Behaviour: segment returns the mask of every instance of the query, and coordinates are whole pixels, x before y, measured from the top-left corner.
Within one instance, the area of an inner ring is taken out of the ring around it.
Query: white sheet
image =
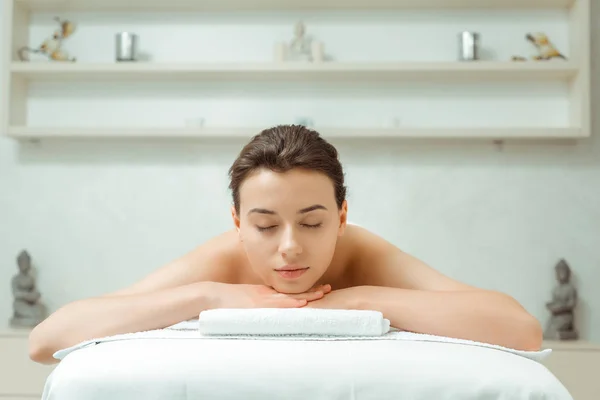
[[[364,340],[397,340],[443,342],[491,348],[519,355],[537,361],[541,361],[551,353],[551,349],[544,349],[540,351],[522,351],[491,344],[459,339],[401,331],[392,327],[387,334],[375,337],[353,336],[290,335],[203,335],[199,330],[199,319],[194,319],[175,324],[165,329],[131,333],[98,338],[82,342],[76,345],[59,351],[54,354],[54,358],[61,360],[71,352],[86,347],[106,342],[126,340],[149,339],[234,339],[273,340],[299,341]]]
[[[90,341],[58,353],[56,357],[63,358],[47,381],[42,400],[100,400],[165,399],[176,400],[205,399],[215,400],[244,399],[354,399],[358,400],[413,399],[448,399],[573,400],[564,387],[539,361],[549,352],[520,352],[472,342],[449,340],[428,335],[416,335],[403,332],[391,332],[381,338],[352,338],[304,339],[283,337],[259,340],[246,338],[229,339],[200,337],[193,322],[178,325],[171,329],[124,335]]]

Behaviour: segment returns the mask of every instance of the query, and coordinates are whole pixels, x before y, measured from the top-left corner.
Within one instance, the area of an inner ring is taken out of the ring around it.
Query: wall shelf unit
[[[255,63],[223,64],[158,64],[148,63],[99,64],[17,63],[11,64],[11,72],[13,77],[29,81],[44,81],[48,82],[69,81],[126,80],[135,81],[158,80],[256,80],[273,80],[330,81],[334,80],[345,81],[383,81],[392,80],[445,82],[458,80],[464,82],[491,81],[570,81],[578,75],[578,66],[569,62],[557,61],[544,63],[484,62],[463,63],[449,62],[365,63],[343,63],[333,62],[313,64],[297,63]]]
[[[254,122],[248,122],[248,128],[223,128],[217,123],[202,128],[172,127],[135,127],[115,121],[115,127],[86,127],[77,123],[44,127],[32,119],[32,110],[40,111],[40,105],[32,107],[30,96],[37,84],[68,85],[99,82],[115,83],[126,82],[151,86],[159,82],[223,83],[256,81],[264,83],[296,82],[305,83],[400,83],[436,85],[463,85],[517,83],[562,85],[565,89],[566,123],[549,122],[547,126],[540,126],[539,120],[533,123],[509,122],[507,126],[465,124],[463,128],[454,123],[442,127],[402,126],[387,129],[374,126],[367,128],[345,128],[316,123],[316,129],[326,136],[338,138],[479,138],[489,140],[516,139],[574,139],[590,137],[590,0],[258,0],[254,1],[232,0],[132,0],[126,3],[119,0],[8,0],[4,25],[6,30],[2,36],[9,54],[4,54],[3,87],[9,88],[2,93],[3,131],[8,137],[19,139],[64,138],[206,138],[240,138],[249,137],[259,131]],[[384,10],[433,12],[437,10],[535,12],[560,12],[566,16],[569,49],[568,60],[513,62],[506,60],[486,60],[473,62],[443,61],[342,61],[315,63],[278,63],[267,60],[263,62],[147,62],[125,63],[86,61],[67,63],[37,61],[25,62],[18,60],[17,51],[21,46],[30,45],[31,25],[36,13],[87,13],[88,17],[96,12],[124,13],[135,12],[203,12],[284,11],[288,12],[353,11],[358,10]],[[112,90],[110,84],[102,89]]]

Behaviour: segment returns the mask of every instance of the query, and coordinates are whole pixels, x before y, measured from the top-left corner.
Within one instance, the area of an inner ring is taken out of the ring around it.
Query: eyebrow
[[[304,214],[319,209],[326,210],[328,209],[324,206],[319,204],[316,204],[302,209],[298,211],[298,214]],[[273,215],[277,214],[275,211],[262,208],[252,208],[247,214],[255,213]]]

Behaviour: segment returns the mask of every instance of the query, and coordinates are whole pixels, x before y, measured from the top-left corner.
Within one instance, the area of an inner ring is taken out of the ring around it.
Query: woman
[[[379,310],[399,329],[491,343],[517,349],[536,350],[541,346],[542,331],[538,322],[513,299],[505,294],[476,288],[448,278],[379,237],[360,227],[348,224],[343,171],[335,148],[313,131],[301,126],[276,126],[255,136],[242,150],[230,169],[230,188],[233,194],[232,218],[235,228],[201,245],[193,251],[156,271],[132,286],[117,292],[68,304],[55,312],[33,330],[30,336],[30,357],[39,363],[51,363],[53,352],[91,338],[161,328],[195,317],[203,310],[214,308],[305,307],[361,309]]]

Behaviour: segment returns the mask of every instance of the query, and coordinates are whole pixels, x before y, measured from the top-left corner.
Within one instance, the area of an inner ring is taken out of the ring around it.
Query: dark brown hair
[[[346,188],[344,184],[344,175],[342,166],[338,158],[338,153],[335,147],[322,138],[319,133],[300,125],[280,125],[264,130],[256,135],[243,148],[229,170],[230,182],[229,187],[232,191],[235,210],[239,214],[240,205],[239,190],[240,186],[248,175],[257,169],[264,168],[277,172],[284,172],[297,168],[321,172],[329,177],[333,183],[337,205],[340,209],[346,196]]]

